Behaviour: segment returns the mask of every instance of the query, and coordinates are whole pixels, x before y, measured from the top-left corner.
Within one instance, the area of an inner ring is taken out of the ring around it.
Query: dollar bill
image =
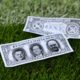
[[[30,63],[32,62],[41,60],[46,59],[48,58],[57,56],[73,52],[73,50],[68,42],[66,38],[63,34],[50,34],[52,35],[48,35],[34,38],[20,41],[18,42],[9,43],[0,45],[0,47],[1,55],[5,65],[5,67],[13,67],[18,66],[24,64]]]
[[[23,30],[23,31],[28,32],[34,33],[42,35],[46,35],[54,33],[52,34],[56,33],[54,34],[59,33],[65,34],[64,35],[68,38],[66,39],[72,38],[76,39],[80,39],[80,19],[70,18],[53,18],[39,17],[29,16],[27,19],[26,24]]]

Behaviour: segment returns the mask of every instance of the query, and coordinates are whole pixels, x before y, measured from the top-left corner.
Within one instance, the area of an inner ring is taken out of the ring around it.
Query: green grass
[[[33,34],[29,33],[26,33],[22,31],[24,27],[24,26],[27,16],[31,15],[38,16],[56,17],[73,17],[80,18],[80,0],[0,0],[0,44],[11,42],[19,41],[21,40],[30,38],[38,36],[38,35]],[[57,57],[48,59],[46,60],[36,62],[12,68],[5,68],[1,57],[0,58],[0,80],[80,80],[80,40],[69,40],[69,41],[75,52],[71,54],[67,54],[62,56]]]

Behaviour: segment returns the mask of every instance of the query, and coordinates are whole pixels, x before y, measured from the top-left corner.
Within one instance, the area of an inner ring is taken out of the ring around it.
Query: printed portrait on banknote
[[[54,39],[50,39],[52,40],[47,41],[47,48],[52,52],[58,52],[60,49],[60,45],[58,41]]]
[[[31,54],[35,57],[41,55],[45,54],[44,53],[43,47],[39,44],[37,43],[33,43],[35,44],[30,45],[30,50]]]
[[[14,59],[17,61],[25,60],[26,58],[26,53],[24,49],[22,48],[16,48],[18,49],[14,49],[12,53]]]

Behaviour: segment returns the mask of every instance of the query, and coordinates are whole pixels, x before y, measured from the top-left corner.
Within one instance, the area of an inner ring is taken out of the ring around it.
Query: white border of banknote
[[[19,66],[20,65],[29,63],[41,60],[47,59],[53,57],[60,56],[61,55],[70,53],[74,51],[70,45],[66,37],[62,34],[65,40],[71,51],[66,51],[68,52],[64,53],[52,55],[51,56],[39,59],[36,60],[36,59],[32,61],[32,60],[28,62],[21,63],[16,65],[17,64],[10,66],[8,66],[5,60],[5,58],[2,51],[1,46],[3,46],[13,44],[13,43],[9,43],[0,45],[0,49],[1,53],[5,66],[6,67],[12,67]],[[15,43],[19,43],[23,41],[26,41],[26,40],[22,40],[22,41],[17,42],[13,42]],[[34,38],[30,38],[32,39],[36,39]],[[46,34],[45,38],[47,36]],[[41,38],[39,37],[38,37],[37,38]],[[30,40],[30,39],[26,39],[29,40]],[[53,35],[52,33],[51,35]],[[43,37],[42,35],[41,37]],[[55,35],[55,34],[54,33],[54,35]],[[49,35],[48,34],[48,36],[49,36]]]
[[[80,19],[76,18],[66,18],[58,17],[60,18],[56,17],[52,17],[54,18],[48,17],[44,17],[32,16],[28,16],[24,27],[23,30],[24,32],[28,32],[40,35],[45,35],[45,34],[37,32],[33,32],[26,30],[29,19],[29,17],[37,18],[50,19],[60,19],[58,20],[63,19],[72,20],[70,19],[76,20],[80,20]],[[72,37],[74,36],[67,37],[65,38],[70,39],[80,39],[80,35],[77,37]],[[65,34],[63,33],[59,32],[62,34]],[[51,33],[51,34],[55,34],[54,33]],[[56,34],[57,34],[59,33],[55,33]],[[48,34],[47,33],[47,35],[48,35]]]

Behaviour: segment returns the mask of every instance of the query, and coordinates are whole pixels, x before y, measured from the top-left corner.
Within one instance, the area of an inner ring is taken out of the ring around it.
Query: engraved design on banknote
[[[66,31],[67,35],[71,35],[76,36],[80,35],[80,25],[78,23],[74,22],[71,22],[67,24]]]
[[[47,21],[43,21],[43,18],[41,21],[41,19],[33,17],[31,17],[29,16],[26,23],[24,31],[25,30],[27,30],[29,32],[36,33],[49,34],[51,33],[43,30],[45,29],[44,22],[45,22]]]

